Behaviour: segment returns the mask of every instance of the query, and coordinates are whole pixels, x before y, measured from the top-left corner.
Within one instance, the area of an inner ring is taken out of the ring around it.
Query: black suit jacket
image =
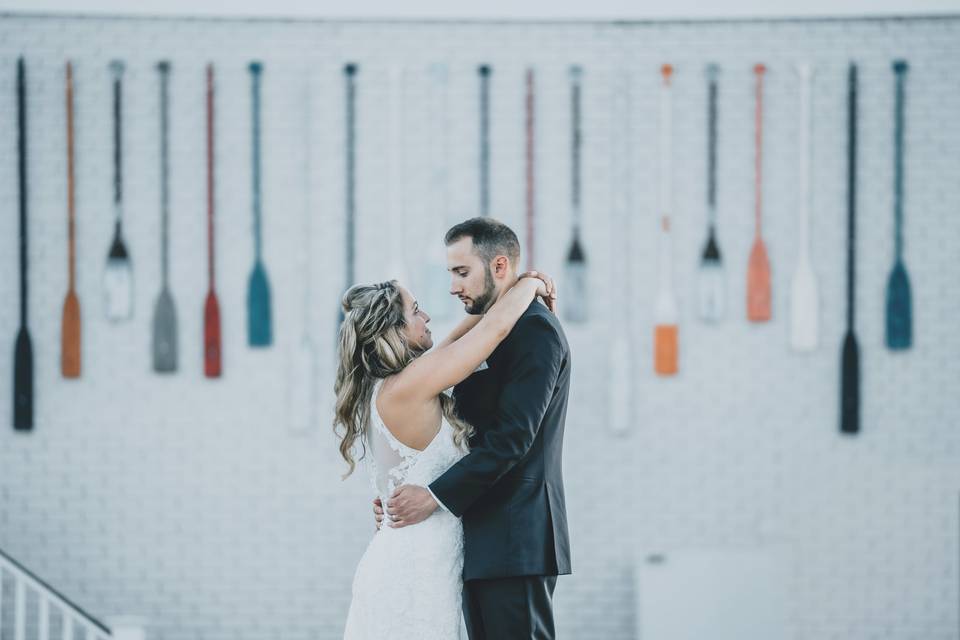
[[[559,320],[540,302],[534,301],[487,361],[488,368],[475,372],[453,389],[459,415],[476,427],[469,453],[430,485],[431,492],[454,514],[463,518],[465,553],[463,576],[464,580],[529,575],[559,575],[571,573],[570,550],[562,475],[562,446],[570,377],[570,350]]]

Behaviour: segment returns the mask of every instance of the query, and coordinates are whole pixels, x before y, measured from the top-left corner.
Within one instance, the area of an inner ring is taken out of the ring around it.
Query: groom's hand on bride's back
[[[376,522],[376,527],[378,531],[382,524],[384,514],[381,501],[379,497],[373,500],[373,508],[375,516]]]
[[[388,525],[392,528],[400,528],[421,522],[431,515],[438,507],[436,500],[426,488],[415,485],[401,485],[388,500],[386,512],[388,517]]]

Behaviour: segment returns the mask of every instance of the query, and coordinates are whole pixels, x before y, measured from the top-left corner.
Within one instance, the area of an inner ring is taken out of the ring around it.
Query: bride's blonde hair
[[[339,330],[338,365],[334,389],[336,398],[333,428],[340,441],[339,451],[350,467],[344,478],[353,473],[356,463],[353,457],[354,446],[359,438],[365,454],[365,445],[362,438],[368,427],[373,387],[377,380],[400,372],[421,353],[409,345],[403,332],[406,325],[402,296],[396,280],[370,285],[354,285],[343,295],[341,303],[345,316]],[[441,392],[439,398],[443,415],[453,427],[455,444],[462,449],[475,430],[456,415],[453,398]]]

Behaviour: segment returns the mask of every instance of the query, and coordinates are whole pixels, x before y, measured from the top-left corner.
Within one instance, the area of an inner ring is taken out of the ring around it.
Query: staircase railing
[[[52,611],[59,611],[61,618],[61,640],[72,640],[79,630],[83,630],[85,640],[114,640],[118,638],[110,628],[77,605],[0,549],[0,635],[4,626],[4,571],[13,576],[13,618],[12,623],[14,640],[26,640],[27,613],[26,608],[28,588],[34,590],[38,597],[37,631],[39,640],[50,640],[50,619]]]

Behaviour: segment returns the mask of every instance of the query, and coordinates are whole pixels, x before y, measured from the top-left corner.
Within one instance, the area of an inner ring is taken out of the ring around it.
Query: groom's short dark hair
[[[477,253],[487,264],[499,255],[506,255],[515,268],[519,262],[520,256],[520,246],[517,236],[511,228],[495,219],[487,217],[474,217],[458,224],[449,229],[445,236],[445,244],[449,246],[465,237],[470,237]]]

